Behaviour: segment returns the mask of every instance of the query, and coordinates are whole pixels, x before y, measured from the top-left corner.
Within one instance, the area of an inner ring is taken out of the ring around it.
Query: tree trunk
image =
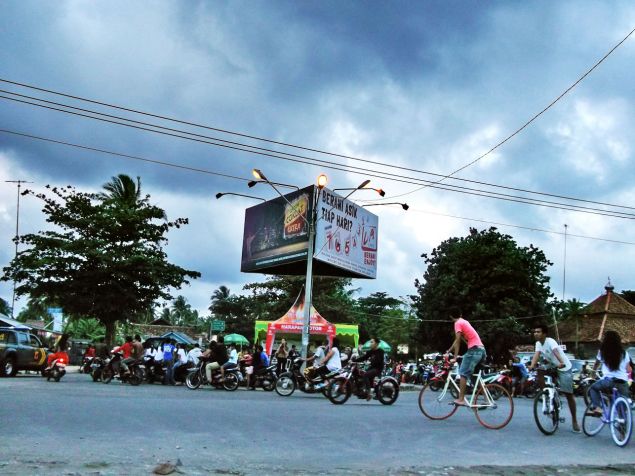
[[[105,338],[105,342],[108,349],[111,349],[113,346],[115,334],[116,325],[116,321],[112,320],[109,320],[105,322],[104,323],[106,329]]]

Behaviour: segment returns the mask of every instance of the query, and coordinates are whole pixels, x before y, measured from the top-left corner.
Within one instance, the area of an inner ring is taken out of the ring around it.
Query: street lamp
[[[259,183],[267,183],[267,181],[263,180],[252,180],[247,183],[247,184],[250,189]],[[283,187],[293,188],[297,190],[299,190],[298,186],[280,183],[274,182],[270,182],[275,185]]]
[[[381,197],[385,197],[385,192],[384,190],[380,188],[365,187],[362,187],[358,188],[341,188],[333,189],[333,191],[352,190],[359,190],[357,189],[364,190],[373,190],[377,192]]]
[[[230,192],[220,192],[215,195],[216,199],[220,199],[222,196],[227,195],[231,195],[249,198],[260,200],[264,202],[266,201],[264,198],[248,195]]]
[[[388,202],[386,203],[380,203],[368,204],[362,205],[362,207],[375,206],[393,205],[397,205],[401,206],[404,211],[406,211],[409,209],[409,205],[406,203],[392,202]]]

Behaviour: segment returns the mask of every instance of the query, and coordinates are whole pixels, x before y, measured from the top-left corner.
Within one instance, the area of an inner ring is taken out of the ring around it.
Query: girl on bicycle
[[[629,356],[623,348],[620,336],[617,332],[609,330],[605,334],[594,364],[594,371],[601,363],[603,377],[592,385],[589,390],[591,401],[590,410],[595,414],[602,416],[600,391],[610,392],[614,386],[623,396],[628,397],[629,390],[628,385],[628,375],[631,370],[630,360]]]

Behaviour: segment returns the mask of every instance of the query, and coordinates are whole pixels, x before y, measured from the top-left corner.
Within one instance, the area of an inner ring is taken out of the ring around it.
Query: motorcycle
[[[126,373],[121,363],[123,359],[123,352],[115,352],[112,358],[106,360],[106,364],[102,370],[101,378],[103,383],[107,384],[110,383],[113,378],[118,378],[123,383],[129,383],[134,386],[138,385],[142,382],[144,375],[143,369],[141,367],[141,361],[139,360],[133,362],[128,365],[128,372]]]
[[[275,389],[278,378],[276,374],[276,365],[270,365],[259,370],[254,372],[251,377],[253,381],[249,383],[251,383],[252,388],[258,387],[262,387],[266,391],[272,391]]]
[[[305,360],[298,358],[291,363],[290,370],[281,374],[277,379],[275,383],[275,390],[278,395],[286,397],[292,395],[297,388],[306,393],[325,393],[328,383],[328,379],[338,374],[338,371],[322,376],[318,376],[312,379],[306,369],[303,373],[300,368]]]
[[[204,359],[200,359],[197,365],[189,369],[185,381],[186,385],[189,389],[196,390],[202,385],[210,384],[216,388],[223,388],[228,391],[235,391],[238,387],[241,379],[238,375],[240,371],[237,367],[225,370],[225,376],[224,380],[221,380],[220,370],[214,370],[212,373],[212,381],[209,382],[206,375],[205,367],[209,362]]]
[[[91,363],[91,367],[89,372],[92,378],[93,382],[101,381],[102,376],[102,372],[106,364],[105,360],[99,357],[95,357]]]
[[[334,404],[342,404],[346,402],[354,392],[360,398],[367,398],[366,389],[364,388],[363,379],[364,372],[360,369],[357,363],[352,363],[347,367],[342,369],[338,375],[332,379],[327,388],[326,393],[327,398]],[[371,383],[371,387],[368,391],[374,393],[374,397],[385,405],[391,405],[397,400],[399,393],[399,383],[394,377],[386,376],[380,377],[375,377],[374,382]]]
[[[95,359],[92,357],[85,357],[82,359],[82,363],[79,367],[78,372],[81,373],[90,373],[91,369],[92,361]]]
[[[56,353],[52,355],[52,360],[49,366],[42,371],[42,375],[47,378],[47,381],[50,381],[52,377],[57,383],[65,375],[66,371],[66,367],[69,362],[69,358],[66,352],[61,351]]]

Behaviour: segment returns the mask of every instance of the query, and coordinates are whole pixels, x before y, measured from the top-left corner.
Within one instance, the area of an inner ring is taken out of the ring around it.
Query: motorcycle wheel
[[[376,392],[378,399],[382,404],[387,405],[391,405],[397,400],[399,393],[399,387],[394,381],[390,380],[380,381],[376,387]]]
[[[112,379],[113,379],[114,375],[112,368],[106,367],[102,370],[101,378],[102,376],[102,383],[107,384],[109,384]]]
[[[335,379],[330,382],[327,388],[326,395],[329,400],[334,404],[343,404],[350,398],[352,391],[352,387],[350,382],[344,379]]]
[[[138,386],[141,382],[142,381],[142,377],[138,374],[136,370],[134,370],[129,376],[127,380],[130,385],[134,386]]]
[[[59,382],[63,375],[59,370],[55,369],[53,372],[53,379],[56,381],[54,382]]]
[[[294,392],[296,387],[295,382],[291,373],[285,372],[280,375],[276,382],[275,390],[278,395],[285,397],[291,396]]]
[[[267,376],[263,378],[262,383],[262,389],[269,392],[274,390],[276,386],[276,382],[269,376]]]
[[[189,373],[187,377],[186,378],[186,386],[190,389],[195,390],[199,388],[202,382],[201,381],[201,377],[199,372],[198,371],[194,371],[194,372]]]
[[[93,382],[96,382],[100,380],[101,378],[101,370],[97,369],[91,372],[91,375]]]
[[[227,391],[235,391],[238,387],[239,386],[238,377],[233,373],[229,373],[225,375],[225,378],[223,382],[223,388]]]

